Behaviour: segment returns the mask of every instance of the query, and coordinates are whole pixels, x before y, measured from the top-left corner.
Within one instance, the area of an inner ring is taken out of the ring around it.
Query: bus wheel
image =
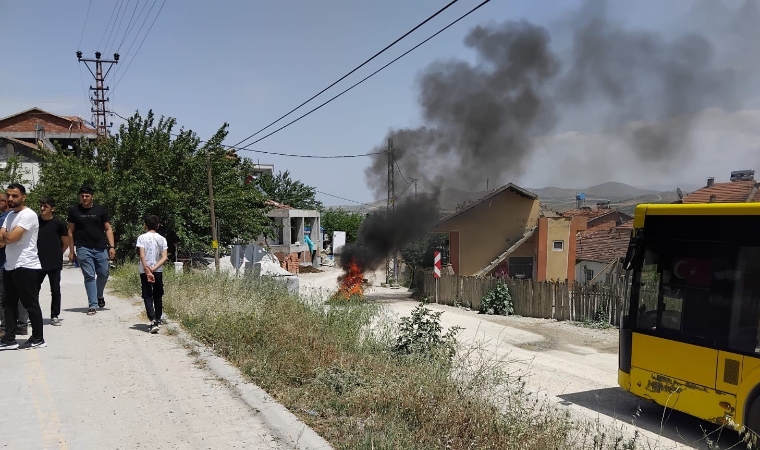
[[[745,425],[748,428],[757,435],[760,434],[760,396],[753,401],[753,402],[746,416],[747,418]]]

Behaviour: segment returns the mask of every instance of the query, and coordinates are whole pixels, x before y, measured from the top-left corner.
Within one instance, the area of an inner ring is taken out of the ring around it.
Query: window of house
[[[557,241],[553,241],[553,251],[563,251],[564,247],[564,241],[560,240],[555,240]]]
[[[508,261],[508,273],[510,277],[522,279],[532,279],[533,271],[533,257],[510,257]]]
[[[585,281],[591,281],[594,277],[594,270],[585,268],[587,269],[584,269],[585,277]]]

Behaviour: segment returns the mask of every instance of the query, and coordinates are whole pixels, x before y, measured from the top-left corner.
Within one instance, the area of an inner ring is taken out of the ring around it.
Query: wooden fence
[[[512,299],[514,313],[521,316],[559,320],[588,321],[604,320],[613,325],[619,325],[623,291],[623,283],[609,284],[599,284],[556,282],[513,279],[500,279],[493,277],[472,277],[442,274],[438,282],[438,303],[448,305],[461,305],[479,311],[481,299],[501,281],[506,284]],[[417,270],[414,276],[414,290],[435,302],[435,279],[431,271]]]

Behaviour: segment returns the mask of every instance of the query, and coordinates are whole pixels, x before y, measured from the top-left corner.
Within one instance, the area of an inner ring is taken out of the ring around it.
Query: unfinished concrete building
[[[292,208],[285,205],[278,204],[266,214],[274,220],[274,239],[269,239],[267,243],[273,253],[277,256],[280,261],[285,263],[284,267],[293,273],[297,273],[298,268],[292,264],[307,263],[318,264],[318,260],[322,247],[320,213],[316,210],[304,210]],[[309,247],[305,241],[305,236],[309,237],[316,252],[316,261],[312,261],[311,254]]]

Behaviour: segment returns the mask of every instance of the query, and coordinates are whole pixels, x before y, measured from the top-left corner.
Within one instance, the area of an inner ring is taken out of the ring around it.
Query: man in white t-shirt
[[[154,334],[158,332],[161,323],[162,311],[162,299],[164,292],[162,273],[162,266],[168,259],[168,247],[166,239],[156,232],[159,225],[159,218],[154,215],[147,215],[144,220],[144,225],[146,232],[138,237],[136,245],[139,251],[140,259],[138,269],[140,274],[142,293],[147,315],[150,321],[149,332]]]
[[[4,311],[6,322],[5,334],[0,341],[0,350],[11,350],[19,348],[16,338],[16,324],[19,313],[18,300],[28,312],[32,328],[32,334],[23,347],[29,349],[46,347],[43,335],[43,318],[39,300],[39,276],[41,265],[38,256],[37,241],[39,226],[37,215],[34,211],[26,207],[26,191],[24,186],[13,182],[6,190],[8,209],[12,211],[5,219],[0,230],[0,247],[5,247],[6,259],[4,267],[3,280],[5,292]]]

